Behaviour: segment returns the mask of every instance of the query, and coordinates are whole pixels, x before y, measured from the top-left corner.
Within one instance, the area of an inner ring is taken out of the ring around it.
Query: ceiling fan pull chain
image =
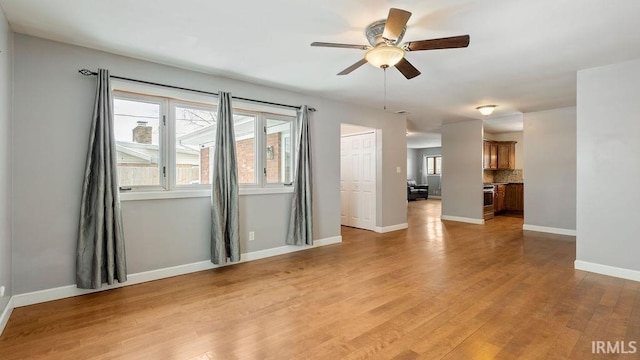
[[[384,77],[384,110],[386,110],[387,94],[386,74],[386,71],[387,67],[383,67]]]

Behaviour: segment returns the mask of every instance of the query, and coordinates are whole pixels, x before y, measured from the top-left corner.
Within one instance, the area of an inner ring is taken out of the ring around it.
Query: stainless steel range
[[[494,207],[493,203],[494,197],[494,185],[484,185],[483,188],[483,217],[486,220],[494,218]]]

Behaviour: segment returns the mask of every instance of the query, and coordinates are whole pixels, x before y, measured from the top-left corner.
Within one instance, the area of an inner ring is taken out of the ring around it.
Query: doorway
[[[342,123],[341,130],[341,174],[340,187],[341,209],[341,225],[376,231],[377,187],[377,138],[376,129],[350,125]]]

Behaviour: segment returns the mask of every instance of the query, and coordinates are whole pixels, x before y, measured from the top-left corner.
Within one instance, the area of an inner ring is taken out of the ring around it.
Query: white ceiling
[[[519,113],[509,115],[496,117],[497,116],[492,116],[487,118],[483,120],[483,125],[484,131],[489,133],[496,134],[508,132],[516,132],[523,131],[523,114]]]
[[[414,13],[408,23],[405,41],[469,34],[471,38],[469,48],[415,52],[408,53],[407,57],[423,74],[408,81],[394,68],[387,72],[387,108],[391,111],[408,110],[408,145],[413,148],[433,144],[442,123],[483,118],[474,107],[489,103],[500,105],[491,117],[503,118],[523,113],[576,105],[576,71],[640,57],[640,32],[637,27],[640,5],[638,0],[327,0],[320,1],[274,0],[267,1],[142,0],[0,0],[2,6],[14,31],[27,34],[181,67],[379,108],[383,107],[383,71],[367,65],[346,76],[334,75],[365,55],[361,50],[309,47],[313,41],[367,44],[363,30],[371,22],[385,18],[390,7],[402,8]]]

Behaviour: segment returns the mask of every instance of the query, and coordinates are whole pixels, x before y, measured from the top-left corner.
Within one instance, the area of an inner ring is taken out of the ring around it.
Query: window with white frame
[[[216,106],[212,104],[185,101],[164,97],[143,95],[114,91],[115,132],[120,190],[183,190],[208,188],[213,176],[217,112]],[[244,188],[259,188],[281,186],[291,183],[293,175],[293,153],[291,138],[294,128],[294,117],[281,114],[233,109],[239,184]]]
[[[441,173],[442,161],[442,157],[440,156],[425,156],[426,160],[427,168],[427,175],[440,175]]]
[[[124,189],[140,188],[155,189],[163,189],[166,185],[166,180],[163,172],[165,160],[165,154],[161,149],[161,144],[165,135],[163,123],[165,109],[163,100],[138,95],[134,97],[128,96],[114,97],[114,128],[116,144],[117,164],[119,186]]]
[[[291,147],[291,135],[293,128],[293,123],[290,118],[279,116],[269,113],[266,117],[265,129],[266,135],[265,152],[266,150],[265,176],[267,184],[272,184],[291,183],[293,176],[293,150]]]

